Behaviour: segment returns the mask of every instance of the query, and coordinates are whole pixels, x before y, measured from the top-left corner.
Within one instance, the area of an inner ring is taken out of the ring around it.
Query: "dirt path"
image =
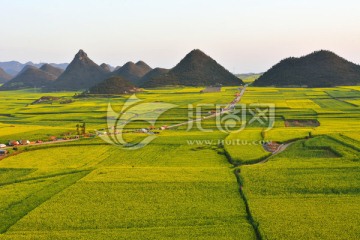
[[[175,128],[181,126],[186,125],[190,123],[198,122],[203,120],[213,118],[220,115],[230,112],[235,105],[240,101],[246,90],[247,84],[246,84],[237,97],[223,109],[223,111],[211,114],[202,118],[198,118],[193,120],[191,120],[181,123],[173,125],[167,127],[167,129]]]
[[[16,147],[21,147],[34,146],[45,145],[56,144],[60,143],[76,141],[81,140],[79,139],[71,139],[67,140],[60,140],[48,142],[37,143],[25,145],[7,146],[9,147],[1,148],[2,149],[10,149]],[[13,153],[0,156],[0,161],[8,157],[14,156],[14,155],[22,153],[22,151],[21,150]]]
[[[34,146],[45,145],[61,143],[68,142],[77,141],[81,139],[70,139],[68,140],[59,140],[46,142],[38,143],[23,145],[10,146],[3,148],[0,149],[10,149],[14,147],[19,147]]]
[[[285,144],[281,144],[277,149],[276,151],[272,152],[272,155],[271,155],[265,159],[257,163],[253,163],[256,164],[266,163],[270,158],[271,158],[284,151],[290,146],[297,141],[298,141],[300,140],[296,140]]]

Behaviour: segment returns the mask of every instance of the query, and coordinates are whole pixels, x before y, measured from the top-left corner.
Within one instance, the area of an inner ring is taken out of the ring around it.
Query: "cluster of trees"
[[[86,124],[85,122],[81,124],[77,124],[76,127],[76,131],[78,135],[84,135],[86,132]]]

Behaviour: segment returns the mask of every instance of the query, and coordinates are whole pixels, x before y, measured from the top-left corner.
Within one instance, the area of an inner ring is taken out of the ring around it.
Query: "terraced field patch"
[[[347,239],[356,238],[360,230],[357,223],[360,219],[357,213],[360,190],[360,164],[355,158],[359,159],[359,152],[340,144],[336,143],[330,139],[321,137],[305,141],[301,141],[294,144],[286,151],[272,158],[264,164],[252,165],[241,167],[241,174],[243,181],[243,189],[246,194],[253,216],[259,224],[262,235],[270,239],[288,239],[292,238],[307,239],[315,237],[325,239]],[[284,228],[288,223],[292,226]],[[272,222],[268,219],[277,219]]]

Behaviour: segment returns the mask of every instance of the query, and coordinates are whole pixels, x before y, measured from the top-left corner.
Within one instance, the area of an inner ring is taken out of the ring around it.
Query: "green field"
[[[360,221],[359,212],[360,191],[359,187],[360,179],[359,152],[324,136],[305,141],[300,141],[294,144],[286,151],[272,158],[268,162],[261,164],[241,167],[241,174],[243,178],[244,190],[248,199],[249,205],[263,235],[270,239],[311,239],[315,238],[322,239],[355,239],[359,236],[360,230],[357,223]],[[283,227],[288,225],[289,223],[293,227]]]
[[[98,137],[81,139],[77,141],[45,145],[21,147],[17,150],[10,149],[12,155],[0,160],[0,239],[345,239],[357,239],[360,234],[359,222],[360,180],[360,87],[344,87],[320,89],[290,88],[259,88],[249,86],[240,104],[272,103],[276,106],[274,128],[265,132],[266,127],[258,123],[251,123],[251,114],[246,114],[247,127],[242,131],[230,134],[217,130],[215,119],[203,119],[204,132],[195,127],[187,132],[186,126],[160,132],[155,140],[148,145],[137,150],[128,150],[124,147],[107,144]],[[52,136],[76,135],[76,124],[86,123],[88,133],[106,127],[107,106],[110,101],[115,111],[120,112],[129,96],[93,98],[77,98],[70,104],[50,103],[31,105],[31,103],[42,96],[72,97],[75,92],[43,93],[22,90],[18,91],[1,92],[0,99],[4,104],[0,106],[0,143],[23,139],[46,141]],[[203,88],[178,87],[148,90],[136,96],[146,103],[157,102],[170,103],[176,106],[164,113],[156,123],[157,127],[179,123],[189,120],[187,104],[227,104],[232,101],[237,87],[224,87],[219,93],[199,93]],[[262,147],[260,141],[274,141],[280,143],[293,142],[286,150],[273,156]],[[305,126],[285,127],[286,120],[318,120],[321,126]],[[126,127],[129,131],[148,127],[148,123],[137,121]],[[125,133],[126,139],[137,141],[147,136],[143,133]],[[205,105],[203,112],[205,116],[214,107]]]

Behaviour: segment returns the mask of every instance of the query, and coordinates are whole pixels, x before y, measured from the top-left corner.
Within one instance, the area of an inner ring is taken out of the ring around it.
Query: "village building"
[[[8,152],[7,150],[6,150],[0,149],[0,156],[4,156],[9,153]]]

